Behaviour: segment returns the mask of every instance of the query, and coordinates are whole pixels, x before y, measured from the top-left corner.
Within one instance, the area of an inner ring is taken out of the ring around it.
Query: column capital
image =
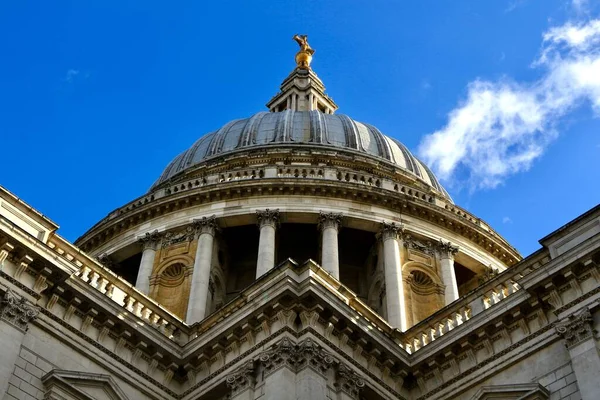
[[[338,366],[336,377],[336,386],[349,395],[352,399],[358,399],[360,391],[365,387],[365,382],[358,374],[348,367],[341,363]]]
[[[271,225],[276,228],[280,222],[280,216],[279,209],[267,209],[265,210],[258,210],[256,211],[259,228],[265,225]]]
[[[397,239],[401,238],[404,232],[404,225],[393,222],[392,223],[382,222],[380,232],[381,237],[383,241],[390,239]]]
[[[593,325],[593,318],[588,307],[586,307],[572,314],[560,321],[555,325],[555,329],[558,335],[564,339],[567,350],[593,337],[594,332]]]
[[[0,301],[0,319],[5,320],[23,332],[27,331],[29,322],[33,321],[37,316],[39,312],[39,307],[33,305],[23,297],[19,297],[9,289],[8,289]]]
[[[320,211],[318,219],[318,227],[321,231],[327,228],[335,228],[338,232],[341,227],[342,220],[344,215],[340,213],[335,213],[331,212],[327,213]]]
[[[254,385],[255,375],[254,361],[249,361],[245,363],[235,371],[226,377],[226,383],[227,387],[231,390],[231,395],[235,396],[245,390],[252,387]]]
[[[110,256],[106,253],[102,253],[96,257],[96,260],[105,267],[111,269],[115,268],[115,263]]]
[[[202,217],[201,219],[193,220],[192,225],[196,235],[198,237],[203,234],[209,234],[214,236],[218,228],[215,215],[208,217]]]
[[[444,242],[441,238],[436,244],[436,249],[442,258],[448,258],[452,257],[458,252],[459,248],[459,247],[454,245],[450,242]]]
[[[148,232],[143,236],[138,239],[138,242],[142,244],[143,250],[149,249],[156,250],[162,239],[164,233],[159,233],[157,229],[152,232]]]

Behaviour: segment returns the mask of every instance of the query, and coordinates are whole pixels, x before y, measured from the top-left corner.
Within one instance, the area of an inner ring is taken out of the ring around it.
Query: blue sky
[[[379,127],[384,133],[397,138],[434,167],[457,203],[491,224],[526,256],[538,247],[537,240],[597,204],[600,198],[600,119],[600,10],[597,1],[520,0],[330,1],[228,1],[210,2],[108,1],[0,2],[0,133],[3,167],[0,184],[61,225],[60,233],[72,241],[112,210],[145,193],[169,161],[203,135],[234,119],[260,112],[294,66],[294,33],[306,33],[316,51],[313,67],[344,114]]]

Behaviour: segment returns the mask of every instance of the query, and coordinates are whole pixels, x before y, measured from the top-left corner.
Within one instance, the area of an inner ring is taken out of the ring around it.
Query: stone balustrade
[[[509,270],[491,279],[457,301],[435,313],[428,318],[415,325],[405,332],[405,342],[404,347],[406,351],[412,354],[479,314],[499,303],[520,289],[516,279],[522,276],[519,270]]]
[[[153,327],[170,339],[174,339],[174,334],[176,330],[180,331],[186,327],[180,320],[156,302],[144,295],[129,283],[111,271],[77,250],[73,246],[72,248],[66,243],[62,246],[58,240],[52,240],[49,244],[52,249],[79,267],[79,269],[73,276],[79,279],[95,289],[122,308],[124,314],[134,315],[148,325]],[[77,253],[72,252],[75,249]]]

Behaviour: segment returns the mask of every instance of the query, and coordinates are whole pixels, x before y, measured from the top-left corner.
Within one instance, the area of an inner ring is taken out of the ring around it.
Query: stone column
[[[445,305],[448,305],[458,299],[459,295],[454,267],[454,255],[458,252],[459,248],[457,246],[453,246],[450,242],[445,242],[441,239],[437,244],[436,249],[440,257],[440,265],[443,282],[445,286]]]
[[[146,233],[143,237],[138,240],[143,245],[143,251],[135,286],[139,291],[147,295],[149,292],[150,277],[152,273],[157,248],[160,242],[162,235],[156,230],[151,233]]]
[[[402,272],[402,264],[400,250],[400,237],[403,227],[394,223],[387,223],[383,222],[381,232],[381,238],[383,242],[384,262],[384,272],[386,292],[387,312],[388,323],[404,332],[407,328],[406,313]]]
[[[9,289],[8,289],[0,300],[0,336],[2,339],[2,355],[0,365],[0,394],[7,393],[9,381],[15,369],[15,364],[19,356],[20,349],[28,327],[28,323],[37,317],[39,309],[24,298],[18,296]]]
[[[209,218],[204,217],[200,220],[196,220],[193,222],[198,240],[192,275],[192,279],[189,299],[186,319],[186,323],[191,325],[202,320],[206,315],[206,310],[209,287],[209,283],[212,260],[212,255],[214,236],[217,228],[215,215]]]
[[[600,355],[595,342],[593,324],[593,316],[587,307],[571,315],[559,322],[555,327],[556,331],[564,340],[569,353],[580,393],[583,400],[600,399],[600,387],[598,384],[598,376],[600,376]]]
[[[342,214],[328,213],[321,212],[319,216],[319,227],[322,232],[321,265],[323,269],[339,280],[339,258],[338,233],[341,226]]]
[[[275,235],[276,229],[279,223],[279,209],[273,210],[267,209],[263,211],[257,211],[257,218],[260,231],[258,255],[257,261],[256,278],[258,278],[274,268],[275,264]]]

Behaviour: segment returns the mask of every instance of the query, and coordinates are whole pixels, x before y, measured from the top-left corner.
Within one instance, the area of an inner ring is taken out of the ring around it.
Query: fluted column
[[[459,298],[459,295],[456,278],[454,267],[454,255],[458,252],[459,248],[457,246],[453,246],[450,242],[445,242],[440,239],[436,247],[438,253],[440,257],[440,265],[443,282],[445,286],[445,306],[453,302]]]
[[[407,330],[405,301],[402,274],[402,264],[400,250],[400,237],[403,227],[394,223],[387,223],[383,222],[381,230],[381,238],[383,242],[384,262],[384,272],[386,292],[387,312],[387,320],[390,325],[403,331]]]
[[[322,230],[321,263],[322,268],[339,280],[339,258],[338,233],[341,226],[342,214],[330,213],[325,213],[321,212],[319,216],[319,228]]]
[[[141,238],[139,240],[143,247],[143,251],[135,286],[139,291],[147,295],[149,292],[150,277],[152,273],[157,248],[160,242],[162,236],[156,229],[153,233],[148,232]]]
[[[275,237],[276,229],[279,223],[279,209],[273,210],[267,209],[263,211],[257,211],[257,218],[260,231],[258,255],[257,261],[256,278],[258,278],[274,268],[275,264]]]
[[[200,220],[195,220],[193,224],[198,240],[192,276],[192,280],[188,305],[186,320],[187,324],[192,324],[201,321],[206,315],[207,300],[208,296],[214,237],[217,228],[215,215],[211,217],[204,217]]]

